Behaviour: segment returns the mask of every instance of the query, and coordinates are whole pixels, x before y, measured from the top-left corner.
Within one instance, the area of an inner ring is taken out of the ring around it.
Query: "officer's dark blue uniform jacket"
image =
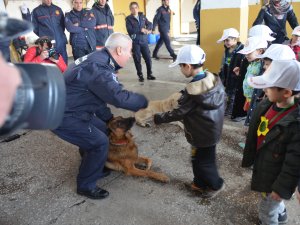
[[[72,46],[81,47],[89,47],[93,50],[97,49],[96,48],[96,40],[95,31],[94,29],[96,25],[96,19],[92,10],[83,9],[80,11],[73,10],[68,13],[66,13],[65,20],[65,24],[66,28],[70,33],[70,43]],[[74,26],[75,22],[76,23],[80,24],[78,26]]]
[[[138,111],[139,109],[147,107],[148,102],[145,97],[139,94],[133,93],[123,89],[121,84],[117,80],[115,73],[116,70],[121,69],[111,56],[107,49],[103,48],[102,50],[94,52],[77,60],[74,64],[70,66],[66,72],[64,73],[67,91],[66,107],[65,116],[71,116],[85,120],[90,120],[94,113],[100,109],[107,112],[101,119],[106,120],[112,117],[112,116],[106,105],[107,103],[115,106],[115,107],[127,109],[133,111]]]
[[[64,15],[60,7],[57,6],[52,4],[49,6],[42,4],[35,8],[32,13],[32,22],[34,26],[34,32],[37,36],[41,37],[43,36],[47,36],[56,41],[55,45],[58,50],[61,49],[65,49],[65,45],[67,44],[67,40],[66,36],[64,32],[65,28],[64,19]]]
[[[253,24],[253,26],[256,25],[261,24],[264,22],[273,32],[277,34],[276,39],[273,43],[282,43],[285,41],[287,33],[286,32],[286,21],[288,21],[293,30],[297,25],[298,27],[298,22],[292,7],[291,5],[289,11],[281,16],[283,17],[279,19],[272,15],[270,11],[270,7],[268,6],[264,6],[260,11],[257,18],[256,19]]]
[[[201,6],[201,2],[202,1],[198,0],[194,7],[193,12],[193,17],[195,20],[197,30],[198,29],[200,28],[200,14]]]
[[[154,31],[157,25],[158,25],[159,32],[169,32],[170,28],[171,12],[170,8],[162,6],[157,9],[156,14],[153,20],[153,29]]]
[[[130,37],[132,38],[133,42],[133,43],[142,44],[148,44],[147,34],[142,33],[140,29],[144,28],[148,30],[152,30],[152,23],[148,21],[146,17],[141,12],[137,15],[139,16],[139,20],[138,22],[137,18],[132,15],[127,16],[126,19],[126,25],[127,31]]]
[[[96,45],[100,47],[106,46],[105,45],[105,43],[108,37],[113,33],[114,19],[112,12],[108,4],[106,4],[104,8],[102,8],[96,3],[95,3],[92,8],[94,12],[94,14],[96,18],[96,29],[95,27],[96,35]]]

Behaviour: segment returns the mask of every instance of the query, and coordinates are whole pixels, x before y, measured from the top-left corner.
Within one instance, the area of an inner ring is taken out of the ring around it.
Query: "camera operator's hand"
[[[59,61],[58,59],[53,59],[55,58],[51,57],[48,59],[57,64]]]
[[[4,59],[1,53],[0,54],[0,70],[1,68],[0,78],[0,127],[4,124],[6,117],[9,113],[11,109],[16,91],[16,90],[21,83],[21,78],[20,73],[17,68],[7,63]]]
[[[41,52],[40,56],[43,60],[49,58],[49,52],[46,50],[45,50]]]

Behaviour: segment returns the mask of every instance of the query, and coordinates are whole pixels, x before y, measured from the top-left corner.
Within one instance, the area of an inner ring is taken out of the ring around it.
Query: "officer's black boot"
[[[147,80],[155,80],[157,78],[155,77],[151,74],[150,74],[148,75],[147,76]]]
[[[177,55],[175,54],[174,53],[171,57],[173,58],[173,62],[175,62],[177,58]]]
[[[144,82],[144,80],[143,75],[138,75],[139,79],[139,82]]]
[[[155,54],[153,54],[152,57],[153,58],[157,60],[161,59]]]

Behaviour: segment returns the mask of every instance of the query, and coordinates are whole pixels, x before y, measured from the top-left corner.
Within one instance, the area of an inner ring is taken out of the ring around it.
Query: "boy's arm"
[[[294,136],[288,144],[284,162],[281,171],[279,175],[273,184],[272,187],[273,192],[277,193],[281,198],[286,199],[290,199],[294,192],[295,188],[297,185],[300,178],[299,172],[300,170],[300,147],[299,149],[300,143],[300,130],[298,127],[298,132],[295,133]]]
[[[183,119],[185,115],[186,115],[193,109],[194,109],[197,104],[188,96],[185,96],[180,99],[178,101],[179,104],[177,108],[171,111],[165,113],[159,114],[155,114],[154,117],[154,123],[157,124],[166,123],[174,121],[179,121]]]

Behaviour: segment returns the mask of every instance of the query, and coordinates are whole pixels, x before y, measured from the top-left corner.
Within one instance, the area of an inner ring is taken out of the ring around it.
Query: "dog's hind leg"
[[[112,170],[119,171],[124,171],[123,167],[118,163],[117,162],[111,163],[113,162],[106,161],[105,164],[106,167]]]
[[[149,158],[141,156],[139,156],[136,162],[136,164],[145,164],[146,166],[146,168],[144,169],[149,170],[151,168],[152,164],[152,160]]]
[[[145,177],[149,177],[156,180],[163,182],[169,182],[170,179],[166,175],[162,173],[158,173],[151,170],[143,170],[136,168],[132,162],[133,161],[125,160],[124,161],[122,164],[123,164],[126,176],[127,175],[138,176]]]

